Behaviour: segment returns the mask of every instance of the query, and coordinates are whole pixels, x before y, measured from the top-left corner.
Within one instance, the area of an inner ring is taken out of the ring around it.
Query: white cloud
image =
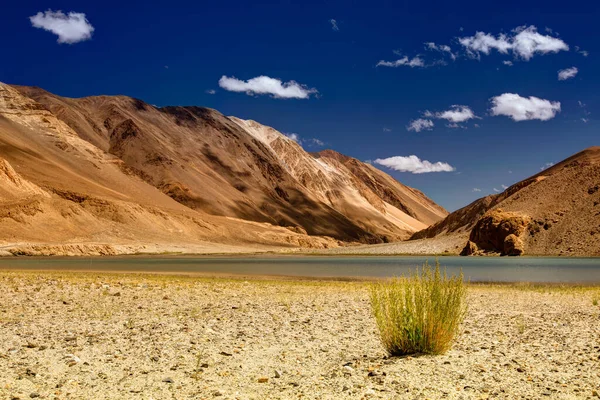
[[[508,67],[513,66],[513,62],[511,61],[506,60],[502,62],[504,63],[503,64],[508,66],[510,66]]]
[[[563,81],[563,80],[567,80],[575,77],[578,73],[578,68],[574,67],[573,67],[561,70],[558,71],[558,80]]]
[[[497,193],[501,192],[500,191],[499,189],[495,188],[493,188],[493,191]]]
[[[385,127],[383,127],[383,132],[391,132],[392,130],[392,129]]]
[[[503,190],[509,189],[507,188],[509,187],[503,184],[501,186]]]
[[[520,95],[511,93],[505,93],[491,99],[493,105],[491,109],[491,115],[496,116],[504,115],[510,117],[515,121],[534,120],[540,120],[544,121],[549,120],[555,117],[556,113],[561,111],[561,106],[560,102],[555,102],[531,96],[529,98],[521,97]]]
[[[425,64],[423,60],[420,56],[416,56],[411,59],[405,56],[400,59],[393,61],[386,61],[382,60],[378,62],[376,66],[393,67],[408,66],[412,68],[417,67],[425,67]]]
[[[475,192],[481,192],[481,189],[477,188],[473,188],[472,191]]]
[[[481,53],[488,55],[493,49],[506,55],[511,51],[516,58],[520,58],[526,61],[530,60],[535,54],[541,54],[556,53],[560,51],[568,51],[569,47],[563,40],[549,35],[543,35],[538,32],[535,26],[524,26],[514,29],[509,35],[502,33],[496,36],[492,34],[482,32],[478,32],[473,36],[458,38],[459,43],[466,49],[467,53],[474,57],[480,57]]]
[[[540,171],[541,169],[542,171],[555,165],[554,164],[553,162],[549,162],[544,165],[545,166],[540,167]]]
[[[451,172],[455,170],[455,168],[444,162],[438,162],[432,163],[426,160],[421,160],[415,154],[410,156],[396,156],[383,159],[376,159],[374,163],[385,166],[394,170],[402,172],[410,172],[416,174],[436,172]]]
[[[437,51],[450,56],[452,60],[456,60],[456,55],[452,50],[450,46],[446,45],[437,45],[436,43],[432,42],[427,42],[425,43],[426,49],[431,50]]]
[[[337,21],[334,19],[330,19],[330,21],[329,21],[332,27],[332,30],[337,31],[339,31],[339,26],[338,28]]]
[[[581,54],[585,57],[588,57],[589,53],[589,52],[585,50],[581,50],[579,46],[575,46],[575,51],[580,54]]]
[[[414,130],[418,132],[417,127],[426,127],[430,128],[433,127],[433,121],[430,119],[443,119],[449,122],[446,126],[449,128],[466,128],[459,123],[465,122],[471,119],[478,118],[470,108],[471,107],[460,105],[452,105],[449,110],[438,112],[432,112],[427,110],[423,113],[423,117],[428,119],[419,119],[412,121],[407,128],[409,130]],[[422,125],[427,122],[429,126],[424,126]]]
[[[585,123],[589,122],[589,119],[587,118],[581,118],[581,121]]]
[[[303,139],[299,134],[295,133],[283,133],[284,136],[302,146],[304,144],[305,144],[310,147],[321,147],[325,145],[325,143],[319,139],[315,138]]]
[[[217,92],[213,89],[209,89],[204,92],[211,95],[217,94],[215,93]]]
[[[299,135],[295,133],[284,133],[284,137],[285,136],[290,139],[294,141],[299,144],[302,142],[302,141]]]
[[[244,92],[249,95],[256,94],[269,94],[276,98],[288,98],[307,99],[312,94],[319,93],[316,89],[307,87],[294,81],[284,82],[283,84],[281,80],[265,76],[260,76],[244,81],[232,77],[222,76],[219,81],[219,86],[226,90],[236,92]]]
[[[459,38],[459,43],[466,48],[469,53],[474,56],[478,56],[479,53],[490,54],[491,50],[495,49],[501,53],[507,54],[512,47],[510,40],[505,34],[500,34],[497,38],[490,34],[482,32],[477,32],[474,36]]]
[[[32,26],[36,28],[40,28],[53,33],[58,36],[57,43],[63,43],[72,44],[90,39],[95,28],[89,22],[84,13],[70,12],[66,15],[61,11],[55,11],[49,10],[45,12],[39,12],[35,15],[29,17]]]
[[[426,114],[432,115],[436,118],[440,119],[444,119],[450,122],[455,124],[467,121],[476,117],[472,110],[468,106],[456,105],[452,105],[450,109],[445,111],[433,114],[426,110]]]
[[[419,132],[423,130],[431,130],[434,126],[434,124],[432,120],[419,118],[410,122],[408,126],[406,127],[408,131],[412,131]]]

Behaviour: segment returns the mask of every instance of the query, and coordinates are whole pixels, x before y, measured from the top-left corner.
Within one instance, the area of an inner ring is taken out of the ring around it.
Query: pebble
[[[258,378],[258,383],[267,383],[269,379],[266,377],[262,377]]]
[[[39,398],[40,396],[41,395],[35,392],[32,393],[28,396],[31,398]]]
[[[281,378],[281,377],[283,373],[283,372],[279,370],[275,370],[274,374],[275,378]]]
[[[167,377],[163,379],[162,382],[167,383],[174,383],[174,381],[171,377]]]
[[[223,394],[220,390],[217,390],[213,391],[212,395],[215,397],[219,397],[224,395]]]

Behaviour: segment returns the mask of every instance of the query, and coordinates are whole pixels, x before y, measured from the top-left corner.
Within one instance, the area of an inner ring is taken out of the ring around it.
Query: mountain
[[[575,256],[600,255],[600,147],[590,147],[535,175],[511,186],[501,193],[479,199],[465,207],[450,214],[444,219],[413,235],[411,239],[437,238],[454,235],[462,235],[466,244],[462,254],[500,253],[510,255],[528,254],[545,255],[568,255]]]
[[[76,99],[60,97],[38,88],[0,84],[0,207],[0,252],[16,243],[63,243],[112,244],[111,252],[119,245],[141,247],[182,248],[208,249],[211,243],[255,249],[267,246],[328,247],[340,245],[340,241],[371,243],[400,240],[444,217],[448,213],[418,191],[405,186],[370,165],[332,151],[309,154],[298,144],[278,131],[255,122],[225,116],[212,109],[197,107],[155,107],[133,98],[122,96],[99,96]],[[70,247],[67,252],[89,251]]]

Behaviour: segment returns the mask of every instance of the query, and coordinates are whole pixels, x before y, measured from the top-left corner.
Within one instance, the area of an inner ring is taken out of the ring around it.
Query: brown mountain
[[[57,96],[38,88],[9,86],[0,83],[0,182],[11,182],[0,189],[0,246],[18,243],[109,243],[122,245],[135,246],[151,243],[163,246],[176,243],[197,249],[207,248],[207,242],[246,247],[283,246],[331,247],[338,244],[337,240],[371,243],[404,239],[448,214],[419,191],[406,187],[372,166],[331,151],[309,154],[295,142],[273,129],[254,122],[224,116],[215,110],[197,107],[156,107],[126,96],[100,96],[74,99]]]
[[[558,255],[600,255],[600,147],[590,147],[539,173],[508,188],[502,193],[481,198],[467,206],[450,214],[444,219],[421,231],[414,234],[411,239],[437,238],[453,235],[463,235],[466,245],[463,254],[479,254],[488,252],[515,255],[525,253],[529,254]]]

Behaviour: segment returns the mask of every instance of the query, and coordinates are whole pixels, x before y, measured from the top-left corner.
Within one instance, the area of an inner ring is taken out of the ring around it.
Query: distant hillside
[[[556,255],[600,255],[600,147],[591,147],[572,156],[552,167],[509,187],[502,193],[481,198],[467,206],[450,214],[444,219],[421,231],[414,234],[410,239],[421,239],[460,234],[471,241],[465,250],[465,254],[490,252]],[[504,246],[504,239],[512,234],[518,237],[517,246],[522,249],[512,251]]]
[[[214,110],[200,107],[154,107],[139,100],[123,96],[99,96],[76,99],[60,97],[38,88],[0,84],[0,181],[12,182],[0,190],[0,252],[3,243],[80,242],[108,243],[177,242],[216,242],[235,245],[321,247],[338,246],[338,241],[372,243],[402,240],[446,216],[447,212],[418,191],[403,185],[376,168],[330,150],[315,154],[306,153],[300,145],[279,132],[256,122],[227,117]]]

